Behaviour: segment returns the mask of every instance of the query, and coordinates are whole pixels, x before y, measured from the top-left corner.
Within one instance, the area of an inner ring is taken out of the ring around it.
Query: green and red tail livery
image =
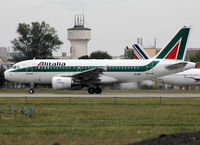
[[[184,60],[186,51],[186,46],[188,39],[189,33],[191,28],[187,27],[183,27],[174,37],[162,51],[157,54],[155,58],[160,59],[169,59]]]

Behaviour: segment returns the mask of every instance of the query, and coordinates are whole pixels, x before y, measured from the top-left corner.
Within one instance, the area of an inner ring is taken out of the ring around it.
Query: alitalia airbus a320
[[[191,62],[183,61],[185,56],[187,39],[191,28],[185,27],[179,30],[179,31],[166,47],[164,47],[156,57],[151,59],[143,60],[103,60],[69,60],[47,59],[36,59],[23,61],[15,64],[12,68],[5,71],[5,79],[11,81],[24,83],[39,84],[51,84],[54,89],[81,89],[87,86],[89,95],[94,93],[99,94],[102,92],[101,86],[106,85],[111,85],[115,83],[133,82],[134,81],[148,80],[175,73],[185,70],[189,69],[194,68],[196,64]],[[170,59],[173,55],[174,49],[178,49],[178,54],[175,60]],[[34,93],[33,87],[29,91],[29,93]]]

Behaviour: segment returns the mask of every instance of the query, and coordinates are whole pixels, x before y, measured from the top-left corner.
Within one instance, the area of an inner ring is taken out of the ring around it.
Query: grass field
[[[18,107],[23,105],[27,107],[31,106],[35,108],[35,113],[32,119],[19,114],[15,116],[12,114],[9,115],[1,114],[0,129],[0,145],[51,145],[58,141],[61,145],[96,144],[118,145],[131,143],[145,139],[157,137],[161,134],[168,134],[181,132],[196,131],[200,130],[200,98],[162,98],[162,102],[160,104],[160,98],[117,98],[115,101],[115,98],[39,98],[29,98],[25,104],[25,98],[0,98],[0,107],[10,105],[18,106]]]

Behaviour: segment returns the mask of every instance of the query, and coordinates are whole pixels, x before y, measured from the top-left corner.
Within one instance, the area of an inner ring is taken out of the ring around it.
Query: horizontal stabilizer
[[[199,82],[200,80],[199,76],[198,78],[194,77],[192,78],[197,82]]]
[[[179,69],[185,67],[187,64],[187,62],[181,62],[167,66],[166,67],[166,68],[171,70],[175,69]]]
[[[188,75],[190,76],[187,76],[186,74],[185,78],[191,78],[195,80],[197,82],[199,82],[200,81],[200,77],[196,77]]]

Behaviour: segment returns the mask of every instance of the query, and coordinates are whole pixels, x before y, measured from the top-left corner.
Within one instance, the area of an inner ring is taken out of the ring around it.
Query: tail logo
[[[178,41],[172,49],[166,56],[165,59],[176,59],[180,45],[181,41]]]
[[[166,47],[159,52],[156,56],[157,59],[169,59],[184,60],[186,52],[186,46],[190,30],[190,28],[189,27],[185,27],[181,29],[180,30],[168,44]]]
[[[148,59],[149,58],[148,54],[144,51],[142,47],[141,48],[138,44],[134,44],[133,46],[132,44],[134,51],[134,58],[137,59]]]
[[[134,52],[134,59],[139,59],[139,58]]]

